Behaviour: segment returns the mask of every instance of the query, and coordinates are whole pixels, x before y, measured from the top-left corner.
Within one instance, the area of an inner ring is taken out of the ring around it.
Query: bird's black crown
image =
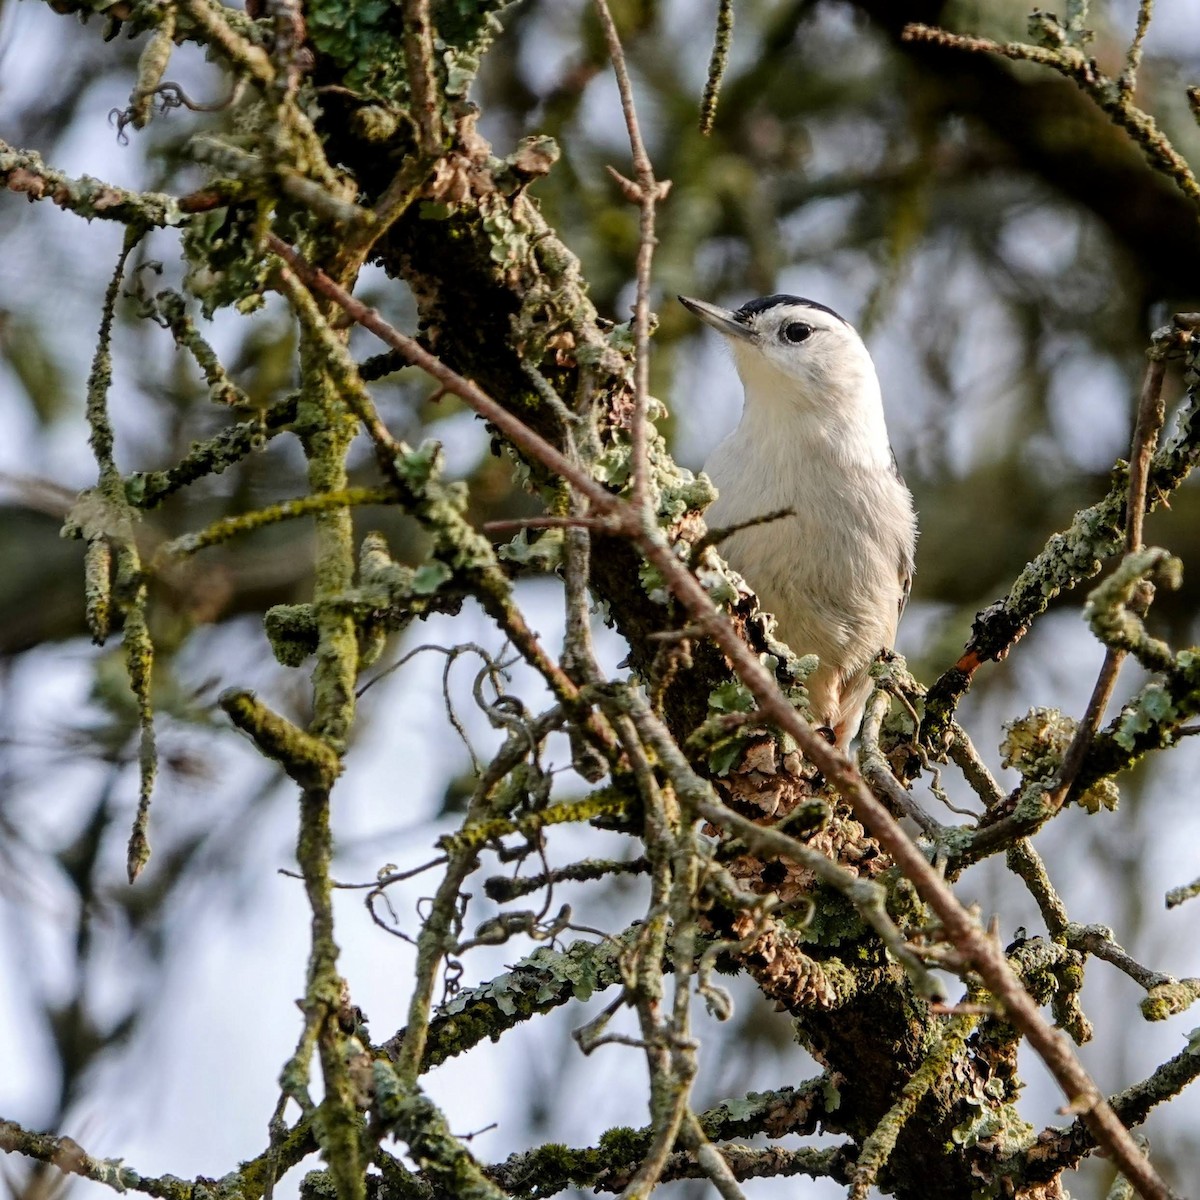
[[[807,307],[827,313],[845,324],[849,324],[843,316],[827,306],[809,299],[789,294],[775,294],[751,300],[742,305],[736,312],[737,318],[745,322],[763,312],[780,305],[795,305]]]

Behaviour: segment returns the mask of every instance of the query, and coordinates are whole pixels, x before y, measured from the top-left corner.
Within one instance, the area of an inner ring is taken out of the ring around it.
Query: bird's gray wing
[[[901,588],[901,593],[898,605],[897,622],[902,616],[910,595],[912,582],[912,567],[908,562],[902,561],[900,565],[899,577]]]
[[[904,611],[910,595],[912,582],[913,568],[913,562],[909,553],[902,553],[898,568],[898,574],[901,590],[901,594],[898,605],[897,618],[897,623]],[[889,445],[892,470],[895,477],[907,491],[907,486],[902,474],[893,448]]]

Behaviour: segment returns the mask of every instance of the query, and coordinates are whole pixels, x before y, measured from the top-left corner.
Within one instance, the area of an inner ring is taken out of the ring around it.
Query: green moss
[[[624,815],[632,804],[624,789],[615,786],[600,789],[579,800],[559,803],[539,808],[522,816],[511,818],[499,817],[467,825],[457,833],[444,835],[438,842],[439,847],[454,856],[476,851],[495,840],[516,832],[531,834],[549,826],[566,823],[576,823]],[[525,797],[519,779],[514,785],[519,796]]]
[[[1184,1011],[1192,1005],[1200,996],[1200,979],[1191,978],[1178,981],[1171,980],[1157,985],[1150,989],[1140,1006],[1143,1017],[1148,1021],[1161,1021]]]
[[[316,616],[312,604],[275,605],[267,611],[264,617],[264,628],[273,653],[282,666],[298,667],[316,651],[319,638]]]
[[[235,725],[249,735],[264,755],[280,763],[289,776],[303,787],[329,787],[340,772],[341,766],[338,756],[324,741],[308,734],[257,700],[254,694],[243,690],[229,689],[220,696],[219,703]]]

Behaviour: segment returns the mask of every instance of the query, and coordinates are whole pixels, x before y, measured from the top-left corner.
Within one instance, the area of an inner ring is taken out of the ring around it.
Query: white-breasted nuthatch
[[[774,295],[748,302],[735,311],[681,296],[681,303],[729,340],[746,396],[739,426],[716,447],[704,467],[720,494],[704,515],[711,529],[729,528],[786,508],[794,514],[734,531],[720,543],[719,550],[777,620],[777,636],[798,655],[817,654],[821,663],[806,684],[813,718],[843,750],[857,732],[871,686],[868,668],[879,651],[891,648],[910,587],[917,530],[912,497],[898,471],[886,429],[880,387],[871,357],[855,329],[832,309],[794,295]]]

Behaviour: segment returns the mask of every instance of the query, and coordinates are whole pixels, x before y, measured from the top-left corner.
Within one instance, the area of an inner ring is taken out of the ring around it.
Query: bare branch
[[[607,0],[594,0],[618,84],[636,179],[634,184],[623,189],[627,197],[640,207],[639,241],[636,272],[637,288],[634,315],[634,331],[636,351],[635,374],[635,400],[631,431],[633,463],[632,503],[637,517],[648,523],[652,520],[647,496],[649,471],[647,433],[649,397],[649,352],[650,320],[649,295],[654,248],[656,244],[655,230],[656,204],[669,192],[670,182],[657,183],[641,133],[623,49]]]

